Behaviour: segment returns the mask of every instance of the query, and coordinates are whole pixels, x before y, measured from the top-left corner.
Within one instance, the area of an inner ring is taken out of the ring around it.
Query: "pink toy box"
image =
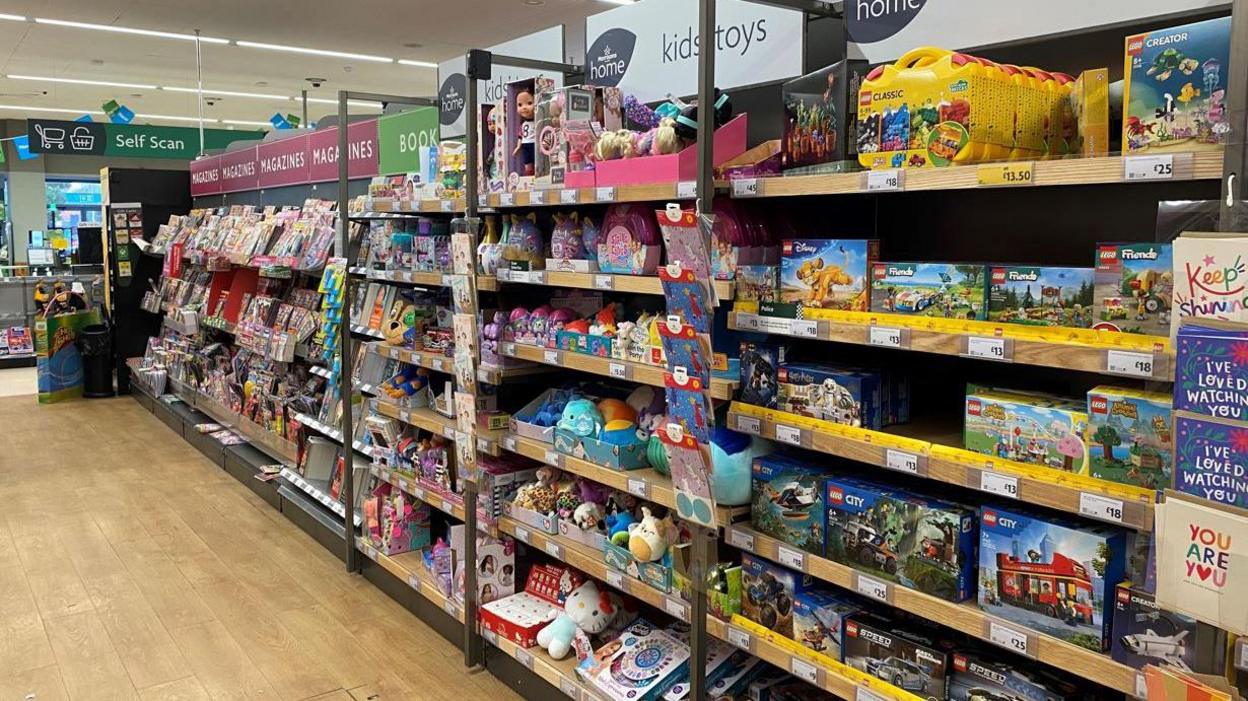
[[[597,187],[659,183],[668,183],[697,180],[697,144],[673,154],[601,161],[596,164],[595,177]],[[740,114],[715,131],[713,165],[718,166],[746,152],[748,115]]]
[[[562,609],[566,596],[584,582],[584,575],[573,569],[547,564],[535,564],[530,569],[524,591],[485,604],[480,607],[480,621],[482,628],[525,648],[536,646],[536,634],[556,616],[556,612]]]

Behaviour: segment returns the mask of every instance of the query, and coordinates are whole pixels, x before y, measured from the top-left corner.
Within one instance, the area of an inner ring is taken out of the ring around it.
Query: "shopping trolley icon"
[[[46,127],[41,124],[35,124],[35,130],[41,141],[41,146],[43,150],[63,150],[66,136],[66,132],[63,128],[55,127]]]

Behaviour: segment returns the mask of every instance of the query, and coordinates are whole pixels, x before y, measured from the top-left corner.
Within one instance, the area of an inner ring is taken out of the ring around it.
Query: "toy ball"
[[[716,502],[722,505],[737,506],[749,503],[750,495],[751,468],[755,458],[770,453],[773,446],[766,440],[746,435],[721,426],[716,426],[711,433],[712,490]]]
[[[667,476],[670,472],[666,448],[657,434],[651,434],[647,442],[646,454],[649,465],[657,472]]]
[[[602,431],[600,438],[603,442],[609,443],[615,445],[630,445],[638,442],[638,438],[636,432],[636,424],[632,422],[620,419],[616,419],[607,422]]]
[[[600,400],[597,407],[605,422],[609,423],[618,420],[623,420],[631,423],[635,423],[637,418],[637,412],[623,400],[611,398]]]
[[[557,425],[558,428],[569,431],[582,437],[594,435],[596,429],[602,422],[602,417],[592,401],[585,399],[577,399],[568,402]]]

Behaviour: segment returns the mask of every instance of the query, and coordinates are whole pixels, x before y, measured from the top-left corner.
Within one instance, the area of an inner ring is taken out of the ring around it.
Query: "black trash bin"
[[[114,397],[111,333],[109,327],[104,324],[92,324],[84,327],[79,335],[78,344],[82,358],[84,378],[84,396],[89,398]]]

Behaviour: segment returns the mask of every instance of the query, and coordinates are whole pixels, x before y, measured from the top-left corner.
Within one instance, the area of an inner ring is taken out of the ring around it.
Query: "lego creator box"
[[[1173,290],[1173,263],[1171,244],[1099,244],[1094,279],[1094,328],[1113,331],[1168,337],[1170,331],[1170,309]]]
[[[985,611],[1000,618],[1099,652],[1109,650],[1110,619],[1104,615],[1113,601],[1114,589],[1125,577],[1127,541],[1123,530],[1072,523],[986,506],[981,510],[979,561],[979,605]]]
[[[779,368],[777,374],[777,408],[782,411],[851,426],[878,430],[884,426],[881,397],[881,379],[878,373],[838,368],[833,366],[814,364],[786,364]]]
[[[824,552],[824,498],[827,476],[822,469],[787,456],[771,455],[755,459],[752,465],[751,494],[751,524],[756,530],[809,552],[821,556]]]
[[[785,127],[782,145],[781,169],[799,174],[811,174],[836,171],[845,167],[844,161],[855,159],[856,144],[853,132],[856,128],[857,94],[868,66],[866,61],[844,60],[782,84],[782,97],[785,113]]]
[[[827,482],[827,534],[826,557],[876,576],[951,601],[962,601],[973,597],[976,535],[976,517],[972,510],[952,504],[882,487],[861,480],[832,478]]]
[[[741,612],[746,618],[790,639],[794,636],[793,610],[796,596],[810,590],[813,586],[810,576],[790,570],[748,553],[742,555],[743,591]]]
[[[1153,594],[1123,582],[1117,587],[1114,603],[1112,656],[1115,661],[1137,669],[1151,664],[1171,667],[1200,674],[1221,674],[1225,670],[1228,645],[1227,633],[1213,626],[1182,614],[1160,609]]]
[[[989,298],[988,321],[1034,326],[1056,326],[1086,328],[1092,326],[1092,312],[1094,301],[1094,273],[1092,268],[1054,267],[1006,267],[994,266],[989,269]]]
[[[845,618],[861,610],[860,606],[847,599],[816,590],[797,594],[794,603],[793,623],[795,640],[809,648],[833,659],[840,660],[843,636],[843,622]]]
[[[774,409],[777,405],[777,377],[778,369],[785,361],[787,346],[780,344],[744,342],[740,343],[740,401],[751,405]]]
[[[1029,665],[1029,669],[1002,659],[997,659],[980,652],[959,652],[952,654],[951,672],[948,682],[948,700],[953,701],[1073,701],[1080,697],[1075,686],[1041,670],[1038,665]]]
[[[1089,423],[1084,435],[1089,449],[1089,471],[1092,477],[1156,489],[1163,489],[1170,486],[1173,480],[1172,397],[1169,393],[1151,392],[1105,386],[1099,386],[1089,391],[1087,399]]]
[[[916,631],[902,629],[887,618],[867,613],[851,615],[844,622],[843,658],[846,665],[876,677],[908,692],[930,699],[945,700],[946,679],[948,668],[948,654]]]
[[[878,262],[872,265],[870,311],[945,318],[984,320],[987,314],[987,268],[983,265],[947,263]]]
[[[1087,475],[1088,449],[1084,441],[1088,420],[1086,403],[1039,393],[1027,393],[988,388],[971,385],[968,389],[964,420],[964,447],[968,450],[1005,459]]]
[[[1231,36],[1231,20],[1229,16],[1126,37],[1125,44],[1123,111],[1123,151],[1127,153],[1155,153],[1195,151],[1220,148],[1226,144],[1231,131],[1226,107]]]
[[[867,311],[869,307],[869,279],[870,266],[878,257],[878,240],[820,239],[787,239],[782,242],[780,289],[780,303],[801,304],[808,318],[816,317],[819,309]]]

